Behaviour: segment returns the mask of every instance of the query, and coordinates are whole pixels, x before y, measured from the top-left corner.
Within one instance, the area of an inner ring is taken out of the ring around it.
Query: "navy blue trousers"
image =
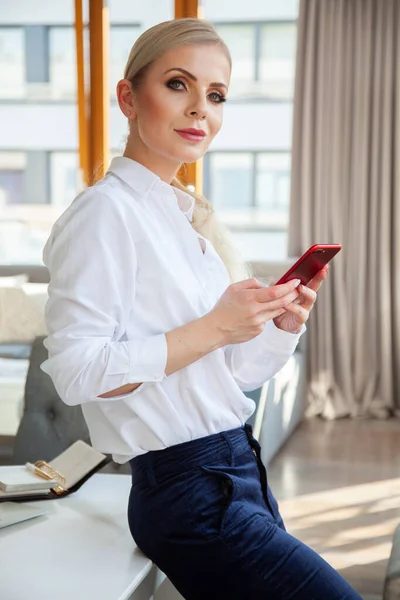
[[[249,425],[136,457],[131,461],[132,483],[128,511],[129,526],[133,537],[138,546],[168,577],[186,600],[270,600],[274,599],[321,600],[353,600],[361,598],[339,574],[315,552],[286,532],[276,501],[268,487],[266,471],[261,461],[259,444],[253,437]]]

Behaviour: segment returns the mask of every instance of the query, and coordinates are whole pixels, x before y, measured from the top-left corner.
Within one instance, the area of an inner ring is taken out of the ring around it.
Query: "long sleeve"
[[[137,339],[126,339],[125,332],[135,294],[136,252],[122,203],[118,203],[96,186],[85,191],[55,225],[44,251],[44,261],[50,271],[49,297],[45,312],[48,336],[44,342],[50,356],[42,365],[42,370],[51,377],[58,393],[65,403],[73,405],[93,400],[100,401],[99,395],[128,383],[161,381],[164,377],[167,358],[167,343],[164,333]]]
[[[266,381],[273,377],[286,363],[295,350],[301,336],[306,329],[304,325],[299,334],[292,334],[281,330],[276,327],[271,319],[266,324],[262,333],[249,341],[243,343],[230,345],[225,347],[225,361],[234,379],[242,391],[250,391],[259,387]]]

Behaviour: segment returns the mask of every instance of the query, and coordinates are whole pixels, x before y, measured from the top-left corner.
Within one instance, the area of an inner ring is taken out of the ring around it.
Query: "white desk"
[[[130,475],[96,474],[75,493],[68,497],[47,501],[38,501],[32,504],[49,509],[48,514],[0,530],[0,600],[55,600],[150,600],[177,600],[182,598],[165,577],[136,547],[129,531],[127,517],[127,507],[130,488]]]
[[[0,435],[15,435],[19,425],[21,417],[26,377],[29,365],[29,359],[20,359],[4,358],[0,357]]]

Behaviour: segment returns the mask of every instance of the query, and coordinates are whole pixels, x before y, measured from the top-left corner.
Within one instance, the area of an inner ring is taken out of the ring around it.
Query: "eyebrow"
[[[164,74],[165,74],[171,71],[179,71],[184,74],[189,78],[194,81],[197,81],[197,78],[192,74],[184,69],[180,68],[176,67],[178,68],[172,68],[167,70]],[[226,85],[224,83],[212,82],[214,83],[210,83],[210,87],[222,87],[226,89],[228,89]]]

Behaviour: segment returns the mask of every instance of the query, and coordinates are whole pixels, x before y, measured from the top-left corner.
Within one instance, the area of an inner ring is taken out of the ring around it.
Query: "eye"
[[[186,87],[184,83],[181,80],[177,79],[171,79],[171,80],[167,82],[167,87],[174,90],[179,90],[183,88],[184,89],[186,89]]]
[[[213,92],[208,95],[208,96],[212,102],[218,103],[222,103],[226,101],[226,97],[225,97],[221,94],[217,92]]]

